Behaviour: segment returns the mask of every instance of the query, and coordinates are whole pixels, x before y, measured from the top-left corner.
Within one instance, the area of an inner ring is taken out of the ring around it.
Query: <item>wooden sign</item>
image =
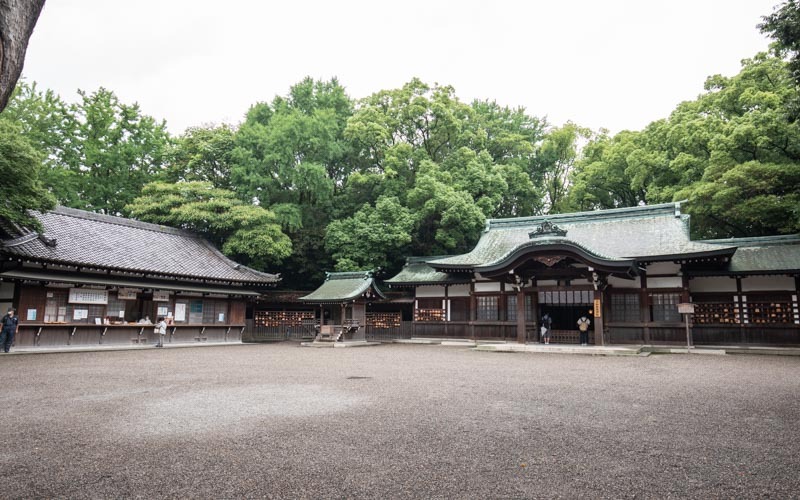
[[[168,291],[159,291],[157,290],[153,292],[153,301],[160,302],[166,302],[170,300],[170,292]]]
[[[594,299],[594,317],[599,319],[602,315],[601,299]]]
[[[127,288],[120,288],[117,293],[118,300],[136,300],[138,291],[137,289]]]
[[[691,303],[680,303],[676,305],[680,314],[694,314],[694,308],[695,304]]]

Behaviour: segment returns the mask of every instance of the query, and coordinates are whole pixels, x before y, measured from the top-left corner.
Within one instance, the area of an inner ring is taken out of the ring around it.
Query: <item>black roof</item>
[[[43,226],[43,233],[24,232],[13,238],[3,240],[0,250],[4,255],[37,262],[99,270],[106,270],[196,279],[258,284],[273,284],[280,280],[279,275],[260,272],[230,260],[203,238],[185,231],[169,227],[63,207],[58,207],[52,211],[34,214]]]

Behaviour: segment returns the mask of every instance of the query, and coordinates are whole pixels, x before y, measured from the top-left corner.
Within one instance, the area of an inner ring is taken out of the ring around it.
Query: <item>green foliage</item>
[[[789,55],[789,69],[796,82],[800,84],[800,4],[795,0],[787,0],[783,4],[776,6],[773,13],[763,17],[763,23],[757,25],[762,32],[775,40],[774,47],[780,55]]]
[[[337,271],[346,271],[362,269],[395,268],[405,257],[414,224],[414,218],[410,210],[402,206],[396,197],[380,197],[374,207],[366,204],[351,217],[334,221],[329,225],[325,238],[325,247],[335,259]]]
[[[797,164],[800,159],[800,126],[791,117],[794,85],[785,61],[760,53],[753,59],[744,60],[741,72],[733,77],[713,76],[706,81],[706,92],[693,101],[681,103],[667,119],[654,122],[641,132],[623,132],[613,137],[600,136],[587,146],[585,157],[578,163],[569,197],[570,207],[584,209],[634,205],[641,202],[654,203],[684,199],[689,199],[688,209],[693,216],[693,230],[698,236],[718,237],[774,234],[799,231]]]
[[[33,85],[23,83],[19,84],[3,118],[19,124],[32,144],[43,155],[45,168],[41,176],[43,183],[62,205],[110,214],[120,214],[124,206],[136,197],[144,184],[153,180],[160,172],[164,162],[164,152],[170,140],[163,123],[158,123],[152,118],[141,114],[138,105],[125,105],[112,92],[102,88],[93,93],[79,91],[80,103],[68,105],[50,91],[41,92]]]
[[[291,254],[292,245],[290,240],[281,230],[280,225],[276,223],[274,214],[259,206],[244,203],[231,191],[213,187],[209,182],[194,181],[190,182],[168,183],[154,182],[143,187],[141,195],[125,208],[128,213],[139,220],[186,229],[204,237],[221,248],[224,253],[230,257],[247,263],[258,268],[279,264]]]
[[[35,229],[41,229],[38,221],[29,215],[27,211],[32,210],[44,211],[50,209],[54,206],[55,200],[43,187],[40,181],[39,176],[42,166],[42,158],[26,138],[21,135],[22,128],[4,120],[0,120],[0,186],[0,219],[12,222]]]
[[[232,128],[226,125],[218,126],[196,127],[190,128],[172,144],[167,157],[168,167],[165,173],[165,178],[168,182],[189,181],[203,181],[208,182],[216,188],[231,189],[230,179],[235,132]]]

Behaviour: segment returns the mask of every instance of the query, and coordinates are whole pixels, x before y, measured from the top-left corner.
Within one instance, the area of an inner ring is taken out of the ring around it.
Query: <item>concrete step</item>
[[[520,352],[587,355],[604,356],[636,356],[640,354],[643,349],[639,346],[627,346],[623,347],[617,346],[585,346],[553,344],[529,344],[507,343],[505,344],[481,344],[476,346],[474,350],[482,351],[503,352]]]

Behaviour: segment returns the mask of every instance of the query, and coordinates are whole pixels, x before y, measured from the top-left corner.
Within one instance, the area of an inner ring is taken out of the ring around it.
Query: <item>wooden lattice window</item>
[[[680,293],[652,293],[649,295],[652,320],[656,322],[680,322],[682,319],[677,309],[677,304],[680,303]]]
[[[637,322],[641,321],[640,302],[638,293],[615,293],[611,295],[611,320],[618,322]]]
[[[63,323],[67,322],[67,310],[68,290],[47,290],[46,305],[45,307],[44,322],[49,323]]]
[[[497,321],[499,318],[499,296],[476,296],[477,308],[476,312],[478,320],[491,321]]]
[[[507,303],[507,321],[517,321],[517,295],[506,295]],[[525,311],[526,321],[533,321],[533,303],[531,295],[525,295]]]

